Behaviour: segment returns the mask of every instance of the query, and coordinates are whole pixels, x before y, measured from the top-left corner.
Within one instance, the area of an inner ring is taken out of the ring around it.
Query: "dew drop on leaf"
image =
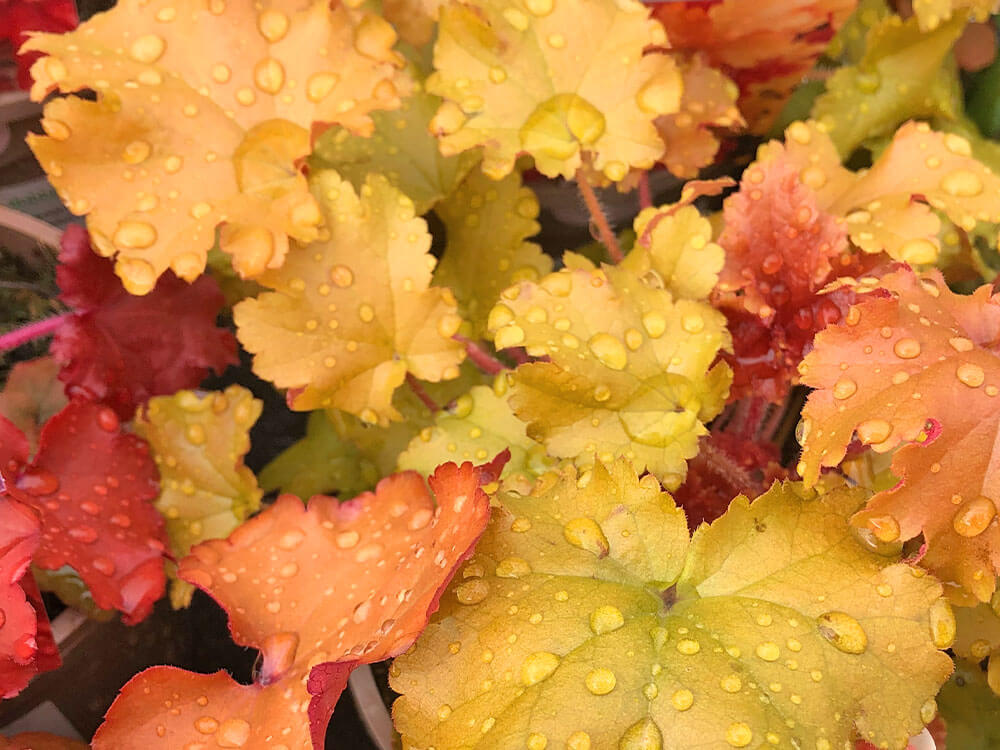
[[[868,642],[867,635],[858,621],[848,614],[837,611],[833,611],[824,614],[817,618],[820,635],[842,652],[856,655],[864,653],[867,648]]]

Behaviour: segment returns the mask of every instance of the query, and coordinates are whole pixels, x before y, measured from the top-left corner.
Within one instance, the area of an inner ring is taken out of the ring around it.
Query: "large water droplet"
[[[621,611],[616,607],[610,605],[607,605],[596,608],[591,614],[590,619],[590,626],[593,632],[599,635],[617,630],[624,625],[624,617]]]
[[[624,370],[627,364],[627,352],[622,341],[607,333],[598,333],[591,337],[588,343],[589,349],[602,364],[614,370]]]
[[[824,614],[817,618],[819,632],[822,637],[831,643],[840,651],[851,654],[863,654],[867,647],[867,635],[858,621],[848,614],[838,611],[833,611]]]
[[[740,748],[748,746],[753,741],[753,734],[751,728],[745,723],[741,722],[737,722],[730,725],[726,731],[726,740],[729,745],[733,747]]]
[[[563,534],[566,541],[575,546],[591,553],[600,558],[606,557],[609,552],[609,542],[601,528],[592,518],[576,518],[564,525]]]
[[[244,720],[234,718],[222,722],[216,735],[216,741],[221,748],[239,748],[244,747],[249,739],[251,728],[248,722]]]
[[[964,503],[953,517],[953,529],[960,535],[968,538],[977,536],[985,531],[995,517],[997,512],[996,506],[990,498],[984,496],[980,496]]]
[[[658,726],[653,720],[647,717],[638,721],[626,730],[618,744],[618,750],[661,750],[663,746],[663,738]]]
[[[595,695],[605,695],[611,692],[615,687],[617,683],[616,676],[611,670],[604,668],[597,668],[589,672],[585,679],[585,683],[588,690]]]
[[[929,619],[932,641],[937,648],[942,649],[950,648],[954,642],[956,634],[956,621],[950,604],[946,599],[940,598],[933,603],[929,611]]]
[[[957,169],[944,177],[941,182],[941,186],[942,190],[950,195],[957,197],[973,197],[979,195],[983,190],[983,184],[978,175],[971,171],[966,169]]]
[[[559,657],[549,652],[535,652],[526,657],[521,667],[521,680],[524,685],[531,686],[548,678],[557,668],[559,664]]]
[[[29,468],[22,473],[17,479],[16,486],[30,494],[38,496],[51,494],[57,492],[60,488],[60,483],[58,478],[52,473],[43,469]]]

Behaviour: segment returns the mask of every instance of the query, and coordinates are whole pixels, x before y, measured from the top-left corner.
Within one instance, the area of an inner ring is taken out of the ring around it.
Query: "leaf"
[[[826,92],[817,98],[811,115],[826,127],[839,152],[846,158],[866,139],[890,134],[903,122],[912,118],[927,118],[938,115],[948,119],[954,118],[962,109],[961,90],[951,50],[966,23],[959,16],[927,33],[919,27],[917,17],[903,21],[899,16],[889,14],[868,31],[863,55],[857,63],[838,68],[828,80]]]
[[[154,667],[133,678],[110,709],[92,744],[95,750],[130,750],[134,748],[177,748],[213,735],[220,747],[262,747],[278,736],[287,747],[322,749],[327,721],[351,670],[360,663],[380,661],[409,647],[435,608],[442,589],[484,529],[489,515],[489,501],[479,485],[494,478],[468,464],[440,466],[427,484],[413,471],[386,478],[375,489],[343,504],[330,497],[314,497],[307,506],[291,495],[282,495],[275,504],[238,528],[227,540],[211,540],[200,545],[180,564],[179,575],[207,592],[229,612],[231,633],[238,644],[260,649],[262,660],[255,685],[242,687],[224,673],[197,675],[166,667]],[[175,695],[167,707],[162,696]]]
[[[1000,597],[995,596],[990,603],[980,603],[974,607],[959,607],[956,611],[956,618],[958,629],[954,650],[957,655],[977,664],[988,658],[987,685],[1000,701]]]
[[[994,457],[1000,417],[996,396],[1000,391],[1000,363],[994,350],[1000,335],[1000,303],[985,285],[970,296],[952,294],[937,271],[919,275],[901,269],[882,278],[876,285],[889,293],[866,298],[850,311],[845,324],[829,328],[817,336],[814,349],[801,365],[802,383],[818,389],[811,394],[803,410],[805,432],[799,472],[808,484],[817,481],[821,467],[838,465],[853,437],[880,454],[899,447],[894,456],[891,472],[902,480],[894,489],[878,493],[852,522],[886,542],[923,535],[928,551],[922,562],[949,585],[949,595],[967,603],[990,600],[1000,563],[1000,528],[995,518],[1000,495]]]
[[[573,470],[544,478],[530,496],[502,492],[491,523],[472,557],[443,596],[441,608],[413,650],[395,660],[390,684],[403,695],[394,705],[394,718],[405,747],[763,747],[768,745],[843,748],[855,732],[898,749],[923,726],[922,712],[952,669],[939,633],[954,622],[937,582],[904,564],[892,565],[858,545],[844,520],[862,498],[860,492],[841,489],[817,496],[790,484],[778,485],[752,503],[741,496],[713,526],[702,526],[689,543],[683,514],[650,476],[640,480],[625,461],[578,476]]]
[[[80,226],[70,225],[63,236],[57,272],[61,300],[74,308],[74,314],[58,328],[50,350],[62,367],[58,377],[70,388],[82,388],[94,398],[112,407],[121,419],[131,419],[136,407],[154,396],[196,386],[212,371],[220,374],[228,365],[236,363],[236,342],[229,331],[215,325],[224,301],[217,285],[211,278],[201,278],[190,284],[168,273],[161,277],[152,293],[137,298],[124,290],[115,276],[110,262],[93,254],[86,232]]]
[[[680,178],[688,179],[696,177],[700,169],[712,163],[719,149],[719,141],[710,127],[735,128],[746,124],[735,104],[740,91],[735,84],[721,72],[711,66],[703,55],[696,54],[688,58],[678,60],[684,85],[679,112],[658,117],[655,124],[666,148],[661,161],[671,173]]]
[[[75,27],[79,22],[76,4],[71,0],[26,0],[17,3],[5,2],[0,6],[0,38],[5,44],[8,50],[5,54],[7,61],[11,59],[10,50],[16,51],[27,38],[28,33],[42,30],[58,32],[67,31]],[[6,91],[20,88],[26,91],[31,85],[31,77],[28,71],[38,55],[28,53],[12,55],[16,66],[16,80],[13,71],[9,69],[9,61],[0,77],[0,90]]]
[[[1000,698],[991,692],[978,665],[960,661],[956,663],[956,671],[942,689],[938,697],[939,710],[946,722],[948,734],[948,747],[966,750],[991,750],[1000,740]]]
[[[60,663],[58,652],[49,638],[48,620],[30,572],[30,563],[41,539],[41,529],[38,517],[32,510],[8,495],[0,495],[0,611],[5,615],[0,621],[0,699],[15,697],[37,673],[58,667]],[[0,422],[0,429],[8,429],[9,423]]]
[[[7,419],[22,432],[27,439],[31,451],[37,450],[39,433],[44,423],[67,404],[63,386],[57,378],[60,367],[53,357],[48,356],[15,363],[11,369],[0,395],[0,415]]]
[[[665,44],[663,30],[635,0],[587,0],[583,2],[544,2],[528,6],[527,12],[500,0],[478,0],[469,4],[449,4],[441,7],[434,56],[435,72],[427,79],[426,90],[446,99],[430,126],[439,137],[442,154],[450,155],[483,145],[483,172],[497,180],[511,172],[520,151],[532,155],[537,169],[548,177],[572,177],[585,160],[612,181],[624,179],[630,167],[650,168],[665,150],[653,124],[657,116],[678,111],[683,83],[673,58],[659,53],[643,54],[644,46]]]
[[[458,301],[460,311],[471,327],[469,337],[474,339],[487,338],[487,316],[505,288],[520,281],[534,281],[552,271],[552,259],[535,243],[525,241],[538,233],[539,203],[533,191],[522,183],[521,174],[516,171],[497,182],[476,169],[465,180],[456,192],[437,206],[436,212],[444,224],[447,243],[442,259],[434,275],[435,282],[452,290]]]
[[[995,0],[913,0],[913,10],[920,23],[921,31],[932,31],[939,27],[942,21],[948,21],[953,15],[978,21],[985,21],[990,14],[1000,11],[1000,4]]]
[[[136,414],[134,426],[137,434],[148,442],[161,476],[161,491],[154,504],[166,520],[166,529],[171,553],[178,560],[189,554],[193,546],[207,539],[225,538],[250,515],[259,509],[261,493],[253,472],[244,465],[243,459],[250,447],[249,431],[261,413],[262,405],[246,388],[233,384],[224,391],[200,395],[192,391],[180,391],[172,395],[154,398]],[[187,583],[174,580],[171,596],[175,606],[188,606],[194,589]]]
[[[313,191],[324,204],[330,237],[292,252],[281,270],[261,276],[260,283],[273,290],[239,303],[234,309],[238,337],[245,348],[254,354],[254,371],[280,388],[289,388],[288,405],[297,411],[334,407],[359,416],[366,423],[383,425],[402,416],[392,405],[392,395],[408,373],[431,382],[457,378],[465,349],[451,337],[461,325],[453,295],[446,289],[429,288],[435,259],[427,253],[431,239],[424,220],[414,217],[412,202],[380,176],[370,174],[359,194],[330,170],[312,176]]]
[[[89,588],[98,608],[121,610],[126,625],[144,620],[164,591],[163,556],[166,541],[162,519],[150,502],[157,496],[157,473],[146,443],[135,436],[121,431],[118,419],[110,408],[91,402],[75,400],[45,423],[41,433],[39,450],[30,463],[16,460],[4,473],[8,483],[16,488],[17,498],[37,511],[43,532],[32,563],[48,571],[71,565]]]
[[[22,733],[8,739],[0,735],[0,750],[87,750],[88,746],[86,744],[47,733]]]
[[[455,401],[453,406],[437,414],[432,426],[422,429],[399,456],[398,463],[399,470],[414,470],[423,474],[431,473],[435,467],[448,460],[455,460],[482,462],[506,449],[510,450],[511,456],[504,469],[504,476],[517,475],[534,478],[548,469],[553,462],[546,459],[544,448],[527,437],[524,423],[515,416],[504,396],[506,385],[502,374],[494,387],[476,386]]]
[[[797,0],[779,3],[767,2],[749,4],[744,0],[720,0],[716,2],[674,2],[658,3],[653,6],[653,17],[663,23],[673,51],[705,54],[709,64],[731,78],[740,88],[739,109],[755,133],[765,133],[791,93],[820,56],[829,41],[854,10],[857,0]]]
[[[490,314],[489,325],[498,349],[524,345],[530,355],[549,357],[549,361],[520,365],[513,375],[511,404],[518,417],[528,423],[528,437],[543,443],[551,456],[571,458],[583,464],[625,455],[640,469],[648,469],[671,487],[677,487],[686,472],[686,460],[696,455],[698,437],[707,431],[703,424],[720,412],[728,390],[730,371],[724,363],[712,367],[719,350],[731,345],[721,314],[702,302],[674,298],[667,290],[646,286],[630,270],[606,266],[601,269],[563,269],[537,282],[523,282],[504,292],[503,299]]]
[[[374,132],[368,135],[355,135],[345,128],[334,127],[324,133],[315,143],[310,161],[314,168],[335,170],[360,191],[368,174],[380,174],[415,203],[415,213],[421,215],[452,193],[470,170],[474,168],[480,157],[478,152],[470,151],[452,156],[442,156],[438,150],[436,140],[429,130],[429,125],[442,100],[422,90],[417,90],[404,100],[397,111],[372,113]]]
[[[53,91],[96,90],[96,102],[70,96],[51,101],[44,112],[47,137],[29,136],[29,144],[73,213],[88,214],[87,224],[102,255],[117,257],[116,271],[132,294],[147,294],[167,267],[189,282],[201,274],[218,225],[225,222],[219,241],[243,276],[252,277],[282,264],[290,236],[305,243],[317,239],[321,217],[297,164],[310,151],[310,129],[336,123],[360,133],[372,132],[371,110],[396,108],[409,88],[409,78],[398,71],[404,60],[391,49],[397,37],[387,22],[369,12],[316,1],[269,0],[260,6],[216,1],[181,11],[165,0],[149,5],[141,0],[129,0],[93,18],[68,35],[36,35],[21,49],[46,53],[33,67],[32,98],[40,100]]]

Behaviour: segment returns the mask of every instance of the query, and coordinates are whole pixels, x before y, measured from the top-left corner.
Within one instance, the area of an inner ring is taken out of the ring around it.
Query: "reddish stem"
[[[598,238],[607,249],[610,259],[615,263],[621,262],[624,257],[613,232],[594,191],[582,170],[578,168],[575,179],[580,193],[590,215],[591,225],[597,229]]]
[[[422,385],[411,373],[406,373],[406,380],[407,384],[413,392],[432,413],[436,413],[442,409],[427,392]]]
[[[715,473],[726,481],[737,491],[755,494],[757,489],[757,484],[746,470],[724,451],[715,447],[709,440],[702,440],[699,446],[699,452],[704,458],[709,468]]]
[[[485,373],[491,375],[496,375],[508,368],[504,364],[482,348],[479,344],[461,335],[455,335],[453,338],[465,345],[467,355],[472,362]]]
[[[72,313],[67,312],[59,315],[29,324],[9,332],[0,336],[0,351],[7,351],[18,347],[37,338],[49,335],[56,331]]]
[[[652,196],[649,182],[649,172],[644,170],[639,175],[638,190],[640,209],[652,208],[653,204]]]

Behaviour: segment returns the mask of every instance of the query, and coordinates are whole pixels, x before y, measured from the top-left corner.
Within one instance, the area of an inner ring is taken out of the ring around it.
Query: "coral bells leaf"
[[[626,461],[579,476],[574,471],[543,477],[531,495],[502,492],[487,532],[442,599],[441,607],[413,650],[394,661],[391,684],[402,694],[393,711],[405,747],[584,747],[603,748],[846,747],[856,728],[881,746],[898,748],[923,727],[922,709],[951,672],[951,659],[940,651],[954,634],[954,620],[939,583],[904,564],[894,564],[857,544],[845,519],[861,502],[861,491],[838,489],[818,496],[791,484],[777,485],[753,502],[738,497],[723,517],[688,538],[684,515],[649,474],[640,480]]]
[[[989,659],[987,670],[987,683],[1000,702],[1000,596],[993,598],[991,603],[981,603],[974,607],[961,607],[956,609],[956,618],[958,629],[954,650],[957,655],[976,663],[982,662],[985,657]]]
[[[47,356],[32,360],[19,362],[12,367],[0,395],[0,415],[11,421],[28,439],[31,451],[37,450],[39,433],[43,424],[67,404],[63,384],[58,381],[59,365],[53,357]],[[0,447],[0,462],[3,462],[3,449]]]
[[[674,299],[668,290],[643,283],[631,268],[605,267],[601,269],[567,268],[534,282],[524,282],[505,291],[488,319],[498,349],[524,345],[530,355],[547,355],[550,361],[521,365],[514,374],[511,403],[517,416],[528,423],[527,436],[544,444],[551,455],[575,459],[583,465],[599,457],[626,455],[673,488],[685,477],[686,461],[697,453],[697,438],[706,432],[705,423],[720,412],[728,392],[730,372],[726,363],[713,364],[720,349],[731,346],[722,315],[701,300]]]
[[[236,341],[228,331],[216,326],[216,318],[225,301],[214,279],[204,276],[190,285],[167,272],[148,296],[136,297],[125,291],[114,274],[111,262],[92,253],[86,231],[73,224],[64,232],[57,271],[62,301],[75,308],[74,314],[57,330],[51,350],[62,366],[59,377],[67,386],[81,388],[113,408],[121,419],[131,419],[136,407],[152,396],[197,386],[212,370],[220,374],[228,365],[236,363]]]
[[[953,596],[989,601],[1000,566],[1000,528],[996,517],[1000,494],[995,444],[1000,426],[1000,360],[995,352],[1000,338],[1000,302],[985,285],[969,297],[951,293],[937,271],[920,276],[901,269],[876,282],[889,294],[868,297],[849,312],[845,324],[829,328],[817,336],[814,349],[801,365],[802,382],[815,388],[803,410],[806,427],[800,472],[809,484],[817,480],[821,467],[838,465],[853,437],[880,454],[901,446],[892,459],[892,473],[902,481],[894,488],[878,493],[853,521],[886,542],[923,535],[928,547],[922,561],[944,581],[964,587],[961,593],[950,587]]]
[[[7,738],[0,736],[0,750],[88,750],[88,744],[41,732],[31,732],[19,734],[13,737]]]
[[[974,19],[983,22],[990,14],[1000,11],[1000,4],[995,0],[913,0],[912,4],[914,13],[919,20],[921,29],[926,30],[935,30],[941,22],[950,19],[953,14]]]
[[[39,518],[32,509],[10,497],[0,496],[0,612],[4,613],[0,620],[0,698],[10,698],[19,693],[36,673],[59,666],[59,659],[53,645],[45,641],[44,634],[49,634],[46,615],[29,570],[32,557],[37,549],[41,535]],[[9,427],[0,419],[0,430],[6,431]]]
[[[940,742],[937,748],[960,748],[964,750],[988,750],[1000,746],[1000,695],[992,693],[979,665],[958,659],[954,675],[942,689],[937,699],[940,715],[947,727],[947,746]]]
[[[107,13],[97,15],[69,35],[35,35],[22,49],[47,55],[34,64],[32,95],[38,101],[53,91],[96,90],[96,102],[70,96],[49,102],[43,122],[47,137],[31,136],[30,145],[72,211],[85,215],[101,254],[118,256],[116,270],[132,293],[147,294],[167,267],[189,282],[200,275],[220,222],[226,222],[219,241],[244,277],[280,266],[290,236],[303,241],[316,239],[320,214],[295,163],[309,152],[311,130],[333,122],[363,133],[371,133],[370,111],[397,107],[410,82],[400,71],[404,59],[391,49],[397,37],[389,24],[372,13],[322,1],[270,0],[264,3],[126,0]]]
[[[539,203],[532,190],[522,184],[520,173],[516,171],[499,181],[491,180],[477,169],[470,174],[455,193],[437,206],[436,212],[445,225],[447,244],[443,257],[435,272],[435,282],[452,290],[458,300],[461,312],[471,327],[470,338],[487,338],[487,318],[501,291],[517,281],[535,281],[552,270],[552,259],[544,253],[539,245],[525,240],[538,233]]]
[[[0,40],[8,45],[16,51],[26,39],[29,32],[63,32],[74,28],[79,22],[76,4],[73,0],[3,0],[0,4]],[[26,90],[30,88],[32,81],[29,71],[32,64],[38,57],[37,53],[16,54],[17,74],[16,82],[7,79],[6,70],[0,73],[0,91],[18,88]]]
[[[683,1],[651,3],[654,17],[663,23],[673,49],[688,52],[701,52],[706,55],[710,64],[732,78],[741,87],[740,108],[755,132],[766,132],[789,95],[815,63],[836,31],[849,18],[858,0],[789,0],[785,2],[748,3],[744,0]]]
[[[123,433],[112,409],[92,402],[73,401],[46,423],[41,432],[39,450],[30,463],[15,460],[4,471],[9,490],[21,501],[33,507],[41,519],[41,538],[32,563],[48,571],[71,565],[89,588],[98,608],[120,610],[128,625],[144,619],[164,590],[163,556],[166,542],[162,519],[150,502],[157,496],[157,473],[146,443],[133,435]]]
[[[258,510],[261,493],[253,472],[244,465],[243,458],[250,447],[249,430],[260,415],[263,404],[244,388],[234,384],[225,391],[199,395],[191,391],[181,391],[171,396],[156,397],[137,413],[134,426],[137,433],[149,442],[161,476],[161,492],[154,505],[164,516],[171,551],[176,560],[186,556],[194,545],[206,539],[226,537],[251,514]],[[188,605],[193,590],[187,582],[174,581],[171,598],[176,605]]]
[[[237,529],[227,540],[211,540],[198,546],[180,563],[179,576],[211,594],[230,614],[230,629],[237,644],[259,648],[263,657],[255,686],[240,686],[223,673],[209,676],[158,667],[136,676],[124,689],[94,739],[94,749],[176,748],[214,734],[220,747],[262,747],[275,736],[290,748],[322,748],[326,723],[351,669],[359,663],[379,661],[407,649],[427,623],[448,580],[486,527],[490,502],[479,486],[495,479],[492,468],[468,464],[440,466],[427,483],[412,471],[381,480],[376,490],[344,503],[318,495],[306,506],[295,496],[284,495],[272,506]],[[223,733],[238,732],[241,741],[226,746]],[[166,707],[161,696],[180,695]]]
[[[427,80],[427,90],[446,99],[430,126],[441,137],[441,152],[451,154],[483,145],[485,173],[497,179],[510,172],[520,151],[532,155],[537,169],[547,176],[571,177],[586,157],[591,165],[614,182],[624,178],[630,167],[650,168],[665,149],[653,123],[657,116],[678,111],[683,83],[674,59],[658,53],[643,55],[644,46],[665,44],[662,26],[648,18],[648,11],[633,0],[555,1],[524,8],[497,0],[480,0],[467,4],[450,4],[442,7],[434,58],[435,73]]]
[[[414,216],[412,202],[380,176],[371,175],[358,193],[328,169],[311,178],[314,192],[323,204],[329,227],[329,236],[310,246],[296,248],[280,271],[267,273],[259,281],[272,290],[240,303],[234,308],[239,340],[254,355],[254,371],[280,388],[289,388],[288,403],[295,410],[335,407],[356,415],[372,425],[402,418],[392,404],[392,395],[408,373],[431,382],[458,378],[465,348],[452,338],[461,324],[454,297],[447,289],[429,288],[434,259],[428,252],[431,240],[425,221]]]

